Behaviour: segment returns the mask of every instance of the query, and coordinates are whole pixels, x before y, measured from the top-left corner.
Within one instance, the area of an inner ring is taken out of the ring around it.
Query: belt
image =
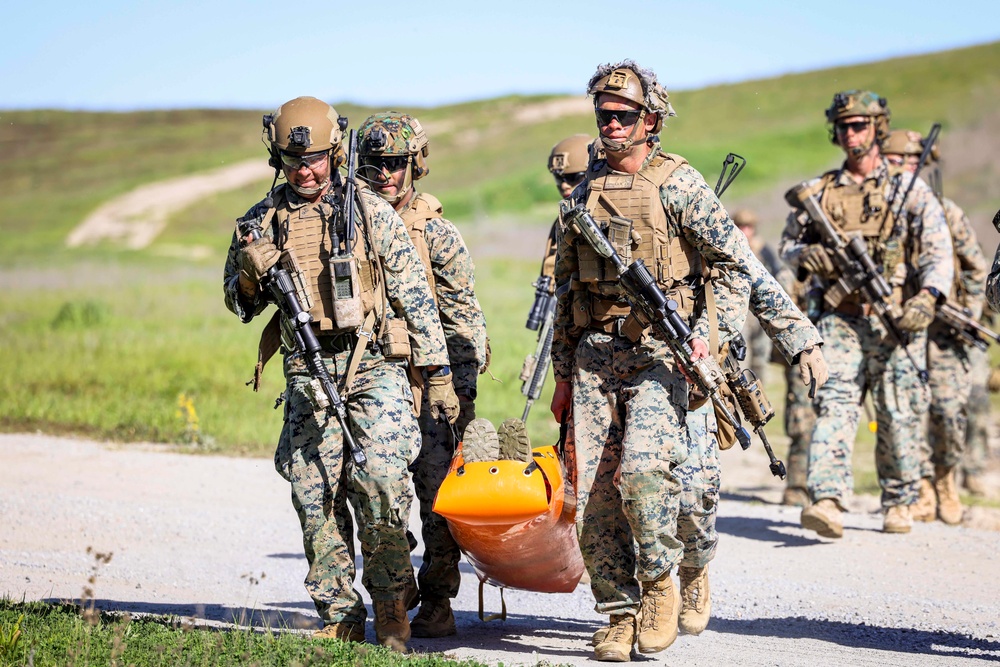
[[[868,317],[872,312],[871,304],[859,302],[849,301],[840,303],[834,310],[835,312],[849,316],[856,317]]]

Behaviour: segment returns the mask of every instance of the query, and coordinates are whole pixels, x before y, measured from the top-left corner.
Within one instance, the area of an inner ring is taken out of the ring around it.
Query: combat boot
[[[327,624],[321,629],[314,632],[312,637],[318,639],[338,639],[347,642],[363,643],[365,640],[365,630],[363,622],[357,623],[346,622],[340,622]]]
[[[499,450],[499,458],[506,460],[518,460],[528,463],[532,462],[532,450],[524,422],[517,418],[509,418],[503,422],[498,430]]]
[[[689,634],[697,635],[704,631],[710,619],[711,606],[708,573],[708,565],[700,568],[680,566],[679,571],[679,576],[681,592],[681,608],[679,616],[679,629]]]
[[[621,614],[611,616],[609,627],[604,629],[605,635],[594,649],[595,659],[599,661],[626,662],[630,660],[632,648],[636,638],[636,617],[629,615]]]
[[[672,644],[678,635],[678,619],[680,607],[680,593],[668,571],[658,579],[651,582],[642,582],[642,594],[637,647],[641,653],[654,653],[664,650]]]
[[[951,525],[961,524],[963,511],[956,484],[954,467],[935,466],[935,479],[934,484],[938,497],[938,517],[945,523]]]
[[[910,506],[906,505],[895,505],[886,509],[884,518],[883,529],[885,533],[903,534],[911,531],[913,521],[910,510]]]
[[[815,531],[822,536],[832,538],[841,538],[843,534],[843,524],[842,513],[835,500],[827,497],[804,509],[801,514],[801,523],[804,528]]]
[[[788,506],[796,506],[806,508],[812,504],[807,491],[800,487],[787,487],[783,493],[782,504]]]
[[[910,506],[910,513],[913,520],[923,522],[931,522],[935,520],[938,507],[938,499],[935,489],[930,480],[923,477],[920,481],[918,500],[914,504]]]
[[[423,600],[417,613],[410,624],[411,633],[413,637],[424,638],[438,638],[457,634],[455,618],[448,598],[429,598]]]
[[[406,611],[406,600],[379,600],[373,602],[375,614],[375,624],[376,636],[378,643],[400,653],[406,653],[406,643],[411,637],[409,621]]]
[[[466,463],[496,461],[499,457],[499,443],[497,431],[491,422],[484,418],[476,418],[467,426],[463,435],[462,450],[463,458]]]

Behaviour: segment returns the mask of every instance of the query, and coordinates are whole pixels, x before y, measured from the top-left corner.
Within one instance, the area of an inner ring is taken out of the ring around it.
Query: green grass
[[[358,667],[440,667],[447,665],[479,666],[479,662],[450,660],[439,654],[414,654],[402,656],[380,646],[347,643],[336,640],[314,640],[298,632],[267,629],[259,631],[244,627],[222,629],[196,628],[190,620],[173,617],[144,616],[133,618],[126,614],[107,614],[69,604],[50,604],[39,602],[16,602],[0,598],[0,667],[80,667],[124,665],[143,667],[240,667],[346,665]],[[15,627],[21,631],[15,641],[8,640]]]

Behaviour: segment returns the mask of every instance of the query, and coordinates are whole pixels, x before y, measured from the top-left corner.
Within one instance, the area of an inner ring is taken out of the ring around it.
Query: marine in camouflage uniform
[[[314,405],[306,365],[288,341],[289,322],[275,314],[262,336],[256,382],[281,333],[285,378],[284,423],[275,455],[276,470],[291,483],[292,503],[299,517],[309,570],[304,583],[325,626],[317,635],[362,642],[367,611],[354,584],[354,548],[351,517],[334,500],[342,490],[354,508],[364,564],[363,583],[373,598],[378,642],[403,652],[409,633],[404,600],[405,589],[413,577],[406,534],[411,500],[408,466],[417,455],[418,430],[404,357],[432,372],[449,361],[436,308],[418,256],[397,213],[361,183],[357,192],[358,226],[353,248],[344,248],[345,262],[354,266],[352,292],[360,297],[350,312],[334,307],[328,261],[337,253],[332,238],[345,239],[345,227],[331,204],[342,204],[342,180],[336,168],[345,161],[337,112],[319,99],[304,97],[289,101],[264,119],[271,153],[270,164],[288,179],[246,214],[260,222],[264,235],[256,241],[234,235],[224,270],[225,305],[246,323],[267,309],[268,301],[259,281],[278,262],[300,277],[313,328],[323,349],[322,357],[344,400],[351,434],[368,459],[360,468],[347,458],[339,421]],[[440,411],[458,405],[451,385],[429,388]],[[413,346],[403,351],[398,342],[408,338]],[[351,360],[359,361],[351,378]]]
[[[973,346],[967,344],[950,328],[936,321],[928,329],[927,367],[929,373],[930,403],[928,440],[919,440],[921,464],[920,496],[912,508],[913,519],[932,522],[936,517],[949,524],[961,523],[962,511],[955,476],[955,468],[963,458],[968,424],[967,409],[972,384],[971,367]],[[943,207],[954,250],[954,283],[948,296],[950,302],[968,312],[971,317],[979,318],[982,312],[987,271],[986,261],[967,216],[954,202],[936,192]],[[919,132],[895,129],[881,147],[889,163],[914,173],[925,145]],[[937,167],[937,147],[933,146],[929,156],[928,166],[933,174]]]
[[[1000,245],[998,245],[990,272],[987,279],[986,292],[986,298],[987,302],[994,311],[1000,312]],[[998,210],[993,219],[993,225],[1000,233],[1000,210]]]
[[[428,139],[418,120],[407,114],[385,111],[371,116],[360,125],[360,174],[382,198],[389,202],[401,217],[422,261],[435,297],[448,351],[449,365],[462,410],[456,425],[459,434],[474,417],[478,375],[486,363],[486,320],[475,294],[474,264],[463,239],[456,226],[443,217],[443,207],[433,195],[416,191],[413,183],[430,173],[426,158],[429,152]],[[412,635],[418,637],[440,637],[455,634],[456,624],[449,600],[457,595],[461,579],[459,568],[461,551],[451,534],[445,519],[432,511],[435,496],[448,472],[456,444],[456,433],[447,422],[433,417],[428,402],[424,399],[419,418],[421,441],[420,454],[410,467],[419,504],[424,550],[423,561],[417,576],[421,607],[411,623]]]
[[[803,280],[816,275],[826,287],[826,299],[836,301],[839,273],[828,250],[801,205],[807,193],[813,195],[839,233],[859,233],[892,289],[894,307],[903,306],[898,328],[910,334],[908,349],[913,359],[922,359],[926,344],[926,328],[933,319],[937,302],[952,286],[951,240],[941,207],[928,185],[910,174],[889,169],[877,146],[888,135],[889,111],[886,100],[869,91],[839,92],[825,115],[834,126],[831,140],[848,154],[843,166],[790,191],[785,197],[795,208],[788,218],[781,245],[782,256]],[[922,419],[929,398],[914,366],[857,291],[845,294],[823,312],[818,323],[830,369],[830,379],[816,396],[817,418],[810,446],[808,488],[814,504],[802,511],[803,526],[830,538],[843,536],[842,504],[853,488],[851,458],[864,392],[871,391],[878,419],[876,460],[886,532],[908,532],[913,524],[908,507],[916,500],[921,466],[912,443],[923,437]]]
[[[576,447],[577,525],[581,549],[599,612],[612,615],[609,632],[594,650],[597,660],[628,661],[634,642],[642,653],[664,650],[676,637],[680,595],[670,576],[683,552],[676,525],[681,484],[674,469],[688,457],[689,445],[686,423],[689,388],[666,343],[647,331],[633,318],[611,266],[599,258],[574,229],[560,228],[556,268],[556,284],[571,281],[571,289],[558,299],[552,357],[556,385],[551,408],[556,419],[572,408]],[[674,114],[665,92],[651,72],[627,61],[600,67],[589,83],[607,160],[593,160],[584,183],[573,193],[572,201],[583,202],[599,222],[607,225],[625,259],[643,258],[665,292],[679,300],[692,325],[691,345],[697,356],[709,356],[707,340],[729,341],[741,329],[752,283],[749,248],[702,177],[681,158],[661,152],[657,136],[665,116]],[[719,330],[712,333],[707,313],[697,312],[691,282],[700,282],[702,257],[712,263],[715,276],[710,289],[719,311]]]

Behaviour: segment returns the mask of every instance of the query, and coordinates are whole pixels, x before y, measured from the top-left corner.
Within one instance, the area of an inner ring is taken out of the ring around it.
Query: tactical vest
[[[432,269],[429,247],[426,241],[426,226],[429,221],[443,216],[443,206],[434,196],[426,193],[418,193],[413,199],[405,210],[400,213],[402,219],[424,267],[426,276],[432,295],[437,303],[435,284],[435,280]]]
[[[882,267],[882,275],[896,287],[892,280],[900,264],[907,260],[905,249],[896,226],[895,210],[899,208],[899,202],[888,202],[885,197],[885,183],[881,180],[866,179],[860,184],[854,183],[835,185],[839,171],[831,171],[823,175],[811,190],[813,194],[818,194],[820,206],[824,210],[833,226],[844,236],[859,232],[865,241],[868,252],[876,265]],[[861,296],[855,293],[847,298],[856,302]],[[896,300],[901,299],[897,289]]]
[[[668,221],[660,195],[660,188],[677,168],[688,162],[678,155],[658,153],[636,174],[615,173],[605,163],[597,172],[588,174],[587,207],[604,230],[615,250],[626,264],[641,258],[662,289],[679,303],[682,316],[689,317],[693,311],[692,279],[702,275],[701,255],[686,240],[679,229],[673,229]],[[574,283],[574,289],[589,293],[592,327],[607,328],[602,324],[613,318],[623,317],[631,311],[625,301],[613,264],[601,258],[586,241],[577,244],[579,268],[578,284]]]
[[[300,272],[305,289],[307,304],[302,305],[311,314],[318,334],[335,334],[354,331],[357,327],[338,328],[334,318],[332,277],[329,263],[332,243],[328,226],[333,223],[333,211],[330,205],[320,201],[305,204],[297,208],[287,207],[285,190],[281,189],[275,199],[274,237],[278,248],[289,253],[295,268]],[[353,250],[361,287],[360,292],[363,312],[366,316],[375,307],[377,279],[375,265],[369,258],[363,238],[363,222],[358,219]],[[364,214],[359,206],[359,217]]]

